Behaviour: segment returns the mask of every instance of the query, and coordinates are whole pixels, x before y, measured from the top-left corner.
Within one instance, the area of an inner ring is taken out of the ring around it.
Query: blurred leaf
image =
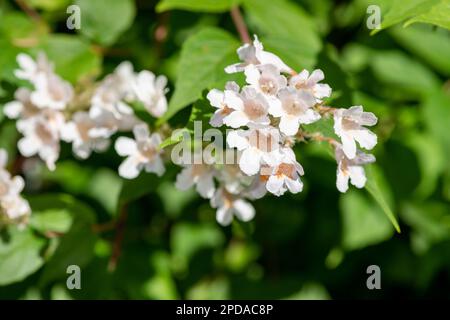
[[[30,225],[33,229],[38,230],[42,232],[50,231],[63,233],[67,232],[72,224],[73,220],[73,215],[67,209],[62,208],[60,209],[51,209],[39,211],[40,210],[33,210],[30,221]]]
[[[268,5],[264,1],[256,0],[243,0],[243,5],[251,23],[255,24],[258,29],[262,31],[261,39],[267,50],[269,50],[280,56],[289,65],[296,70],[300,70],[304,68],[311,68],[315,65],[317,55],[321,48],[321,41],[316,27],[313,20],[310,17],[299,5],[287,0],[278,0],[275,5]]]
[[[381,174],[381,171],[374,165],[366,167],[367,182],[365,188],[374,199],[383,212],[387,217],[395,228],[397,232],[401,233],[400,227],[396,218],[389,205],[392,201],[391,197],[388,193],[389,189]]]
[[[365,197],[364,194],[356,190],[351,190],[341,196],[340,206],[343,223],[343,245],[345,249],[350,250],[360,249],[389,239],[393,233],[393,228],[385,218],[381,209],[376,204]]]
[[[40,284],[44,285],[57,279],[64,278],[66,274],[67,267],[70,265],[77,265],[81,268],[87,264],[93,256],[94,248],[97,237],[92,230],[92,226],[96,220],[94,212],[83,203],[67,195],[46,194],[48,195],[41,195],[29,198],[30,204],[33,210],[42,211],[53,209],[66,210],[72,215],[73,222],[70,228],[59,240],[59,244],[53,254],[46,263],[40,279]]]
[[[381,29],[376,29],[372,31],[372,34],[376,33],[381,30],[402,22],[404,27],[417,22],[421,22],[433,24],[445,28],[450,29],[450,21],[448,17],[450,14],[450,0],[411,0],[407,1],[401,0],[392,0],[390,1],[378,1],[385,5],[385,10],[383,10],[383,19],[381,25]]]
[[[124,180],[119,196],[119,203],[118,201],[119,208],[126,204],[138,199],[147,194],[155,190],[156,187],[161,181],[159,177],[153,173],[142,172],[137,178],[130,180]]]
[[[408,28],[393,28],[390,32],[400,44],[412,53],[423,59],[439,73],[450,76],[450,59],[447,58],[450,56],[450,34],[447,32],[441,32],[444,30],[435,30],[431,28],[419,27],[412,27]]]
[[[75,4],[79,6],[81,10],[81,27],[79,31],[88,38],[103,45],[111,45],[132,25],[135,14],[135,4],[133,0],[97,0],[93,1],[89,0],[76,0]]]
[[[171,240],[170,240],[173,263],[173,267],[179,272],[185,271],[192,256],[200,250],[208,248],[215,248],[222,244],[224,240],[221,232],[216,225],[199,225],[183,223],[179,223],[174,226],[171,232]]]
[[[155,271],[155,274],[148,280],[144,283],[143,288],[145,294],[148,299],[162,299],[166,300],[179,298],[178,295],[176,285],[172,277],[170,266],[170,256],[165,252],[156,252],[152,254],[150,263]]]
[[[235,51],[240,44],[231,35],[221,29],[209,28],[205,28],[191,37],[183,44],[178,70],[178,75],[175,86],[175,91],[170,101],[168,110],[159,122],[163,122],[167,120],[180,110],[201,97],[202,91],[207,88],[222,87],[230,76],[224,72],[224,68],[238,59]]]
[[[71,4],[71,0],[24,0],[32,7],[48,11],[65,10]]]
[[[5,285],[20,281],[24,279],[31,274],[35,272],[45,263],[40,255],[40,252],[44,244],[44,240],[34,236],[30,229],[22,230],[18,230],[15,228],[9,228],[9,239],[0,239],[0,285]]]
[[[427,68],[417,61],[413,60],[405,54],[399,51],[379,51],[374,53],[371,59],[371,67],[376,77],[382,82],[388,85],[414,93],[419,94],[432,90],[439,85],[439,79]]]
[[[217,277],[212,279],[204,279],[197,283],[187,291],[186,295],[186,299],[191,300],[220,300],[229,299],[230,292],[229,284],[226,277]]]
[[[450,96],[439,90],[430,91],[426,97],[422,109],[422,113],[425,124],[429,131],[441,144],[446,154],[449,154],[450,150],[450,136],[448,130],[449,130],[450,116]]]
[[[252,261],[253,262],[259,255],[259,251],[257,246],[250,244],[252,243],[247,243],[239,241],[235,241],[230,243],[230,244],[225,252],[225,262],[228,268],[232,271],[237,273],[242,271],[246,269]]]
[[[198,196],[193,189],[191,189],[184,191],[177,189],[175,185],[172,181],[164,181],[158,188],[157,192],[161,199],[165,208],[165,212],[170,216],[174,218],[179,216],[186,205]]]
[[[73,83],[85,77],[93,77],[99,74],[101,63],[100,57],[96,54],[86,41],[77,36],[61,34],[53,34],[46,38],[41,47],[47,53],[48,57],[55,65],[56,72],[63,78]]]
[[[422,253],[430,248],[431,245],[437,242],[450,238],[450,207],[445,204],[437,202],[429,202],[425,203],[406,203],[401,210],[402,218],[407,224],[413,228],[416,233],[412,235],[416,240],[418,240],[417,236],[420,236],[423,243],[415,248],[420,251],[417,253]]]
[[[243,0],[188,0],[190,1],[182,0],[161,0],[158,4],[156,8],[157,12],[161,12],[174,9],[178,9],[191,11],[198,12],[221,12],[228,11],[232,7],[238,4]]]
[[[106,168],[101,168],[96,171],[91,177],[89,185],[87,190],[85,190],[85,193],[100,202],[111,215],[115,215],[117,212],[119,198],[122,188],[123,181],[119,177],[116,172]]]
[[[302,289],[298,292],[286,298],[286,299],[291,300],[327,300],[331,299],[326,289],[323,285],[316,283],[307,283],[302,286]]]
[[[410,132],[406,139],[406,144],[412,148],[415,152],[419,161],[421,172],[421,180],[419,185],[414,192],[423,199],[432,194],[436,187],[439,177],[444,171],[447,164],[444,152],[442,147],[436,139],[427,132]]]

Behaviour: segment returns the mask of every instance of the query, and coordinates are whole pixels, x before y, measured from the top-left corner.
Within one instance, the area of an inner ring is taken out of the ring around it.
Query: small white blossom
[[[266,164],[270,165],[275,163],[280,141],[280,135],[278,130],[270,127],[262,128],[261,129],[253,128],[246,130],[235,130],[228,133],[227,138],[227,143],[230,148],[237,148],[241,153],[239,159],[239,165],[241,170],[248,175],[253,175],[258,173],[262,164]]]
[[[162,116],[167,110],[167,100],[165,95],[168,91],[167,84],[167,79],[165,76],[161,75],[157,77],[150,71],[145,70],[140,72],[137,76],[136,81],[134,88],[135,93],[139,101],[141,101],[148,112],[153,116],[158,118]]]
[[[196,189],[199,194],[204,198],[210,198],[214,195],[215,189],[214,180],[214,176],[215,172],[213,167],[209,165],[203,164],[187,164],[183,170],[177,175],[176,182],[175,184],[178,189],[183,190],[187,190],[196,184]]]
[[[64,116],[61,112],[50,109],[44,109],[36,116],[26,119],[17,120],[17,130],[22,133],[23,137],[19,140],[18,145],[19,150],[24,157],[29,157],[38,154],[41,159],[45,161],[47,167],[51,170],[55,170],[55,163],[59,156],[60,148],[60,132],[65,122]]]
[[[231,91],[227,101],[227,106],[232,110],[229,115],[225,116],[223,119],[224,124],[233,128],[238,128],[242,126],[255,125],[268,125],[270,122],[268,115],[269,106],[264,96],[253,88],[248,86],[243,88],[241,93],[237,94]]]
[[[73,98],[74,93],[71,84],[63,80],[57,75],[52,73],[48,74],[40,73],[36,78],[35,83],[35,90],[31,94],[31,100],[33,104],[41,108],[48,108],[58,110],[62,110],[66,108],[66,107]]]
[[[311,93],[315,98],[317,103],[322,102],[322,99],[331,96],[331,87],[327,84],[322,84],[318,82],[322,81],[325,77],[323,71],[319,69],[315,69],[310,76],[308,70],[304,70],[299,74],[292,77],[289,82],[290,85],[298,90],[305,90]]]
[[[253,206],[248,202],[236,195],[233,195],[223,189],[218,189],[211,200],[211,205],[213,208],[217,208],[216,218],[219,224],[226,226],[230,224],[235,216],[240,220],[245,222],[249,221],[253,219],[255,215],[255,210]]]
[[[211,118],[210,123],[213,127],[219,127],[223,125],[223,121],[224,117],[228,116],[233,110],[228,105],[230,102],[235,104],[240,102],[233,102],[234,99],[240,99],[237,95],[239,91],[239,86],[234,82],[227,82],[224,92],[216,89],[212,89],[207,95],[207,99],[208,99],[211,105],[217,109]]]
[[[113,131],[105,127],[101,127],[94,120],[90,118],[87,112],[78,111],[72,116],[72,120],[64,125],[61,131],[61,139],[67,142],[71,142],[73,151],[76,155],[82,159],[87,159],[93,150],[98,152],[105,151],[109,145],[109,138]]]
[[[5,167],[7,162],[7,155],[6,150],[0,149],[0,220],[6,220],[6,222],[11,222],[25,223],[31,212],[28,202],[20,196],[20,194],[24,187],[24,181],[20,176],[11,177],[10,173],[6,171]]]
[[[19,119],[17,118],[25,119],[33,116],[40,112],[40,109],[31,102],[31,91],[26,88],[18,88],[15,93],[15,101],[12,101],[5,104],[3,111],[6,116],[11,119]]]
[[[275,117],[279,117],[280,121],[279,125],[280,131],[289,136],[295,135],[298,132],[300,124],[310,124],[320,119],[320,115],[312,109],[315,103],[314,97],[309,92],[303,91],[298,91],[292,88],[286,88],[279,91],[278,97],[282,103],[278,106],[271,106],[269,113]]]
[[[270,107],[280,107],[280,102],[277,98],[277,94],[281,89],[286,87],[287,83],[287,78],[281,75],[274,65],[264,65],[257,67],[253,65],[250,65],[245,68],[246,82],[258,91],[264,95],[267,100]]]
[[[366,154],[358,150],[355,157],[353,159],[349,159],[345,154],[343,150],[342,145],[337,145],[335,148],[335,157],[338,164],[337,173],[337,179],[336,184],[338,191],[345,193],[348,189],[349,179],[352,184],[358,188],[363,188],[365,185],[367,179],[366,178],[365,171],[363,165],[369,164],[375,162],[375,157],[370,154]]]
[[[300,193],[303,189],[303,184],[300,178],[304,173],[302,166],[297,162],[293,150],[289,148],[282,148],[280,151],[277,161],[278,162],[274,167],[267,166],[261,169],[261,175],[267,180],[266,187],[268,191],[277,196],[281,196],[288,190],[292,193]]]
[[[345,155],[350,159],[355,158],[357,149],[355,140],[359,143],[361,147],[370,150],[377,144],[377,137],[373,132],[362,126],[374,126],[377,122],[377,118],[372,112],[364,112],[362,106],[354,106],[348,109],[339,109],[334,112],[334,128],[335,132],[341,139]]]
[[[161,156],[162,152],[159,148],[161,141],[160,135],[156,133],[150,135],[148,128],[146,124],[141,124],[134,127],[133,131],[135,139],[133,139],[126,137],[119,137],[116,142],[115,147],[116,150],[119,155],[127,157],[119,167],[119,175],[128,179],[133,179],[137,177],[141,170],[154,173],[160,176],[166,171]]]
[[[239,48],[238,47],[237,53],[239,57],[242,62],[235,64],[229,66],[225,68],[225,72],[229,73],[233,73],[240,72],[244,71],[245,67],[252,64],[256,66],[270,64],[274,66],[281,72],[289,73],[293,70],[285,64],[279,57],[272,53],[264,51],[262,43],[258,39],[255,34],[253,44],[245,44]]]
[[[49,74],[53,73],[53,68],[54,70],[53,64],[49,62],[46,56],[43,52],[39,52],[39,53],[35,62],[33,58],[26,54],[22,53],[18,54],[17,59],[20,68],[14,71],[15,76],[20,79],[29,81],[34,84],[38,76],[42,74]]]

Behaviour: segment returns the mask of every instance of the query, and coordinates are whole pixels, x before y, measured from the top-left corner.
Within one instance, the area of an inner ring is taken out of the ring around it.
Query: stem
[[[122,243],[124,236],[125,227],[127,218],[127,211],[126,206],[124,206],[121,211],[116,227],[116,233],[113,246],[113,251],[110,259],[108,265],[108,269],[109,271],[113,271],[116,269],[117,263],[121,253]]]
[[[15,0],[16,3],[21,9],[23,11],[30,17],[37,22],[41,22],[42,20],[38,12],[28,5],[25,1],[21,0]]]
[[[245,43],[251,43],[251,38],[250,38],[248,30],[244,20],[238,6],[234,6],[230,11],[231,16],[234,24],[240,36],[242,42]]]

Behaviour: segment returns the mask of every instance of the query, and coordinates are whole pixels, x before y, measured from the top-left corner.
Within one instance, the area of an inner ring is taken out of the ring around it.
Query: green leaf
[[[90,207],[68,195],[56,194],[48,194],[31,197],[29,200],[33,211],[62,210],[68,211],[72,217],[72,223],[69,230],[60,238],[55,252],[51,255],[44,268],[40,280],[40,284],[44,285],[57,279],[65,278],[68,265],[77,265],[81,268],[87,264],[93,256],[95,243],[97,239],[97,235],[93,233],[92,226],[96,220],[95,214]]]
[[[378,79],[391,87],[396,87],[412,93],[419,94],[432,90],[439,86],[439,80],[434,73],[419,62],[409,57],[405,54],[399,51],[387,51],[383,52],[374,52],[371,61],[371,66],[374,73]]]
[[[183,108],[200,98],[203,90],[216,87],[220,88],[232,77],[224,72],[224,68],[228,65],[236,62],[238,58],[235,52],[239,45],[238,41],[230,34],[222,30],[214,28],[206,28],[190,37],[183,45],[178,70],[178,76],[175,85],[175,91],[170,101],[168,110],[164,116],[160,119],[159,123],[166,121]]]
[[[172,229],[171,236],[171,242],[173,264],[177,271],[182,272],[186,271],[190,259],[194,254],[202,249],[209,248],[215,248],[222,244],[224,240],[219,228],[215,225],[199,225],[183,223],[179,223]]]
[[[401,233],[400,227],[396,218],[390,207],[389,203],[392,202],[388,193],[388,187],[382,176],[380,170],[375,166],[374,165],[366,167],[367,182],[365,188],[374,199],[379,206],[395,228],[398,233]]]
[[[161,12],[174,9],[178,9],[196,12],[223,12],[227,11],[234,6],[239,4],[240,0],[188,0],[190,1],[182,0],[161,0],[158,4],[156,8],[156,12]]]
[[[101,59],[93,50],[88,43],[78,36],[59,34],[52,34],[45,39],[41,47],[47,53],[48,57],[55,65],[56,72],[63,78],[73,83],[85,77],[94,77],[99,74],[101,65]]]
[[[0,240],[0,285],[5,285],[20,281],[37,271],[44,263],[43,259],[40,255],[40,252],[44,244],[44,240],[34,236],[30,229],[18,230],[14,228],[10,228],[9,239],[4,239]]]
[[[316,27],[313,20],[310,17],[299,5],[287,0],[278,0],[275,5],[268,5],[266,2],[258,0],[244,0],[243,3],[246,13],[249,17],[251,23],[255,25],[262,33],[261,38],[265,49],[271,51],[280,56],[288,65],[297,70],[304,68],[312,68],[315,64],[317,55],[321,48],[321,41]]]
[[[142,172],[137,178],[130,180],[124,180],[120,193],[119,198],[119,208],[128,203],[138,199],[147,194],[155,190],[156,186],[158,185],[161,180],[158,176],[153,173]]]
[[[371,4],[377,4],[377,2],[383,5],[383,19],[381,25],[381,29],[376,29],[372,31],[373,35],[381,30],[402,22],[404,27],[419,22],[427,23],[450,29],[450,21],[448,17],[450,14],[450,0],[411,0],[407,1],[401,0],[392,0],[390,1],[372,1]]]
[[[450,96],[439,89],[429,93],[425,99],[422,109],[423,118],[428,131],[437,139],[444,149],[445,153],[449,155],[450,149],[450,136],[448,130],[449,130],[450,116]]]
[[[450,76],[450,59],[447,58],[450,56],[450,44],[448,31],[440,30],[436,30],[430,27],[419,27],[414,26],[409,28],[393,28],[390,32],[399,44],[406,48],[407,50],[423,59],[439,73]]]
[[[110,45],[116,42],[119,36],[123,34],[131,25],[133,22],[136,10],[134,1],[130,0],[76,0],[75,4],[79,6],[81,10],[81,27],[79,31],[88,38],[103,45]]]
[[[50,231],[64,233],[68,231],[73,221],[73,217],[70,211],[63,208],[55,209],[50,209],[41,211],[37,210],[33,210],[30,220],[30,227],[36,230],[43,232]]]
[[[381,210],[375,203],[366,197],[359,190],[351,190],[341,196],[340,206],[343,224],[343,247],[348,250],[360,249],[389,239],[393,233],[393,229],[389,222],[385,219]]]

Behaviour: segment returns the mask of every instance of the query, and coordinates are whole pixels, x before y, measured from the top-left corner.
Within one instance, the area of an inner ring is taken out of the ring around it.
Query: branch
[[[42,21],[41,17],[38,12],[31,7],[23,0],[15,0],[16,3],[20,8],[23,11],[31,18],[37,22],[41,22]]]
[[[241,13],[239,9],[239,7],[235,6],[230,11],[231,16],[234,24],[240,36],[242,42],[245,43],[251,43],[251,39],[246,25]]]
[[[125,227],[127,218],[127,209],[125,205],[124,205],[119,216],[116,227],[116,233],[113,245],[113,251],[110,259],[108,265],[108,270],[112,272],[116,269],[117,263],[121,253],[122,243],[124,236]]]

